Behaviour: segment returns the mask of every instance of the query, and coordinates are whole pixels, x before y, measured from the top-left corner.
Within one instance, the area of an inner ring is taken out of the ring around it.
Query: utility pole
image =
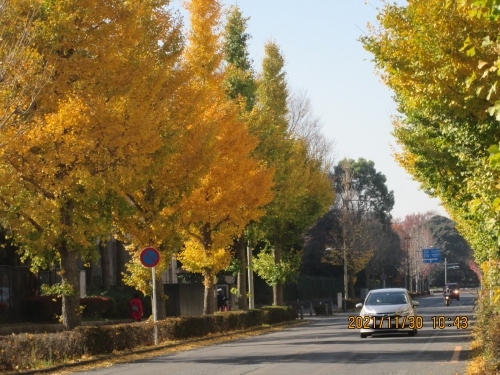
[[[405,288],[410,291],[411,291],[412,287],[411,286],[410,267],[409,247],[409,243],[411,239],[411,237],[409,236],[405,236],[407,237],[404,237],[406,252],[406,261],[405,280]]]
[[[345,241],[344,244],[343,248],[344,272],[344,296],[343,310],[346,311],[346,301],[348,297],[348,286],[347,267],[347,254],[345,245]]]

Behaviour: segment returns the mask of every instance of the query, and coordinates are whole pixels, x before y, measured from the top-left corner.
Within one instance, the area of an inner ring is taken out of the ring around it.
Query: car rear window
[[[404,293],[396,292],[398,293],[391,292],[393,293],[373,293],[369,295],[366,301],[365,305],[389,305],[404,304],[408,303],[407,297]]]

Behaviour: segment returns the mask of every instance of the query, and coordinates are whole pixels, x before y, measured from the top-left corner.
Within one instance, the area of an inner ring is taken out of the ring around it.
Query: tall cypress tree
[[[273,305],[283,305],[283,284],[292,281],[299,273],[300,255],[297,250],[301,246],[302,236],[306,229],[327,210],[333,199],[331,185],[324,170],[320,167],[321,161],[307,155],[307,141],[293,137],[289,129],[289,113],[288,106],[289,92],[284,69],[284,59],[278,46],[273,41],[265,45],[265,57],[262,64],[262,71],[258,81],[257,96],[258,106],[256,105],[252,114],[254,116],[250,130],[261,140],[255,151],[267,164],[275,169],[274,188],[274,200],[266,206],[266,214],[257,224],[262,241],[267,244],[265,251],[260,253],[254,263],[255,270],[273,289]]]
[[[234,100],[241,101],[243,110],[242,116],[247,116],[249,111],[251,111],[255,103],[256,89],[254,74],[249,56],[247,43],[251,36],[246,31],[246,23],[249,18],[244,18],[240,10],[236,5],[230,8],[225,29],[225,38],[223,47],[225,60],[228,64],[226,73],[225,86],[229,97]],[[234,246],[236,257],[239,263],[237,279],[238,293],[238,307],[242,310],[248,310],[247,285],[246,272],[247,274],[247,265],[246,248],[247,240],[244,232],[235,242]]]
[[[244,102],[244,106],[247,111],[251,110],[255,104],[256,86],[253,72],[249,56],[247,43],[251,36],[246,32],[247,22],[248,18],[244,18],[240,10],[237,6],[232,6],[230,9],[225,29],[224,55],[225,59],[228,64],[227,74],[225,84],[229,98],[236,99],[241,98]]]

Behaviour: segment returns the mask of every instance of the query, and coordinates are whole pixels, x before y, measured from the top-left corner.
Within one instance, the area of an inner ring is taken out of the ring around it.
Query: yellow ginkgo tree
[[[133,180],[121,186],[120,196],[123,203],[113,213],[113,224],[118,230],[115,235],[128,244],[127,248],[132,256],[124,276],[124,282],[148,295],[152,294],[151,281],[151,273],[141,265],[139,257],[140,251],[146,246],[154,246],[160,253],[160,262],[156,267],[157,286],[161,284],[161,273],[170,266],[172,257],[181,248],[182,240],[180,222],[179,206],[183,199],[199,186],[201,178],[206,174],[206,166],[209,162],[213,131],[207,123],[196,123],[197,112],[193,109],[197,106],[196,100],[191,99],[197,95],[190,80],[191,73],[184,69],[176,68],[176,81],[164,88],[163,93],[175,104],[175,108],[164,108],[169,114],[157,125],[161,136],[161,147],[151,155],[152,162],[143,168],[136,170]],[[165,304],[157,303],[157,317],[161,320],[165,315]],[[161,288],[157,288],[157,301],[164,298]]]
[[[271,191],[273,172],[250,155],[257,145],[257,139],[250,135],[246,125],[240,118],[238,106],[227,97],[224,85],[223,55],[220,29],[221,17],[221,3],[215,0],[193,0],[186,4],[190,14],[190,30],[185,57],[186,68],[192,72],[191,85],[195,89],[196,106],[193,110],[193,127],[210,128],[213,133],[203,146],[203,152],[210,156],[204,175],[195,189],[186,195],[179,206],[183,231],[188,238],[179,256],[185,268],[202,274],[205,286],[204,305],[204,314],[212,313],[215,309],[214,277],[217,272],[227,267],[230,259],[227,249],[250,221],[258,219],[264,213],[261,207],[272,199]]]
[[[158,124],[164,121],[171,102],[164,89],[176,81],[173,71],[178,62],[181,44],[180,27],[167,10],[168,1],[147,0],[139,2],[131,1],[73,0],[61,1],[27,0],[7,2],[10,16],[5,27],[26,17],[26,9],[38,9],[32,24],[33,33],[30,45],[52,70],[51,83],[41,91],[32,107],[31,125],[20,132],[15,123],[5,132],[0,132],[0,142],[7,145],[0,153],[0,195],[3,223],[20,246],[23,256],[31,260],[33,267],[55,266],[59,268],[62,281],[58,289],[63,301],[62,317],[65,328],[70,329],[80,324],[77,269],[78,261],[95,255],[97,240],[108,237],[112,231],[112,202],[124,186],[133,183],[136,173],[152,163],[152,156],[163,144]],[[19,38],[14,33],[2,37]]]

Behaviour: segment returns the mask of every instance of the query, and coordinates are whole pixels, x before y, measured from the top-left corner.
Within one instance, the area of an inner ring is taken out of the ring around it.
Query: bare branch
[[[327,139],[322,132],[322,124],[319,118],[315,117],[313,111],[311,103],[304,92],[288,96],[288,131],[291,136],[298,139],[302,139],[306,144],[309,156],[314,159],[319,161],[324,169],[328,171],[332,168],[334,161],[334,141]]]

